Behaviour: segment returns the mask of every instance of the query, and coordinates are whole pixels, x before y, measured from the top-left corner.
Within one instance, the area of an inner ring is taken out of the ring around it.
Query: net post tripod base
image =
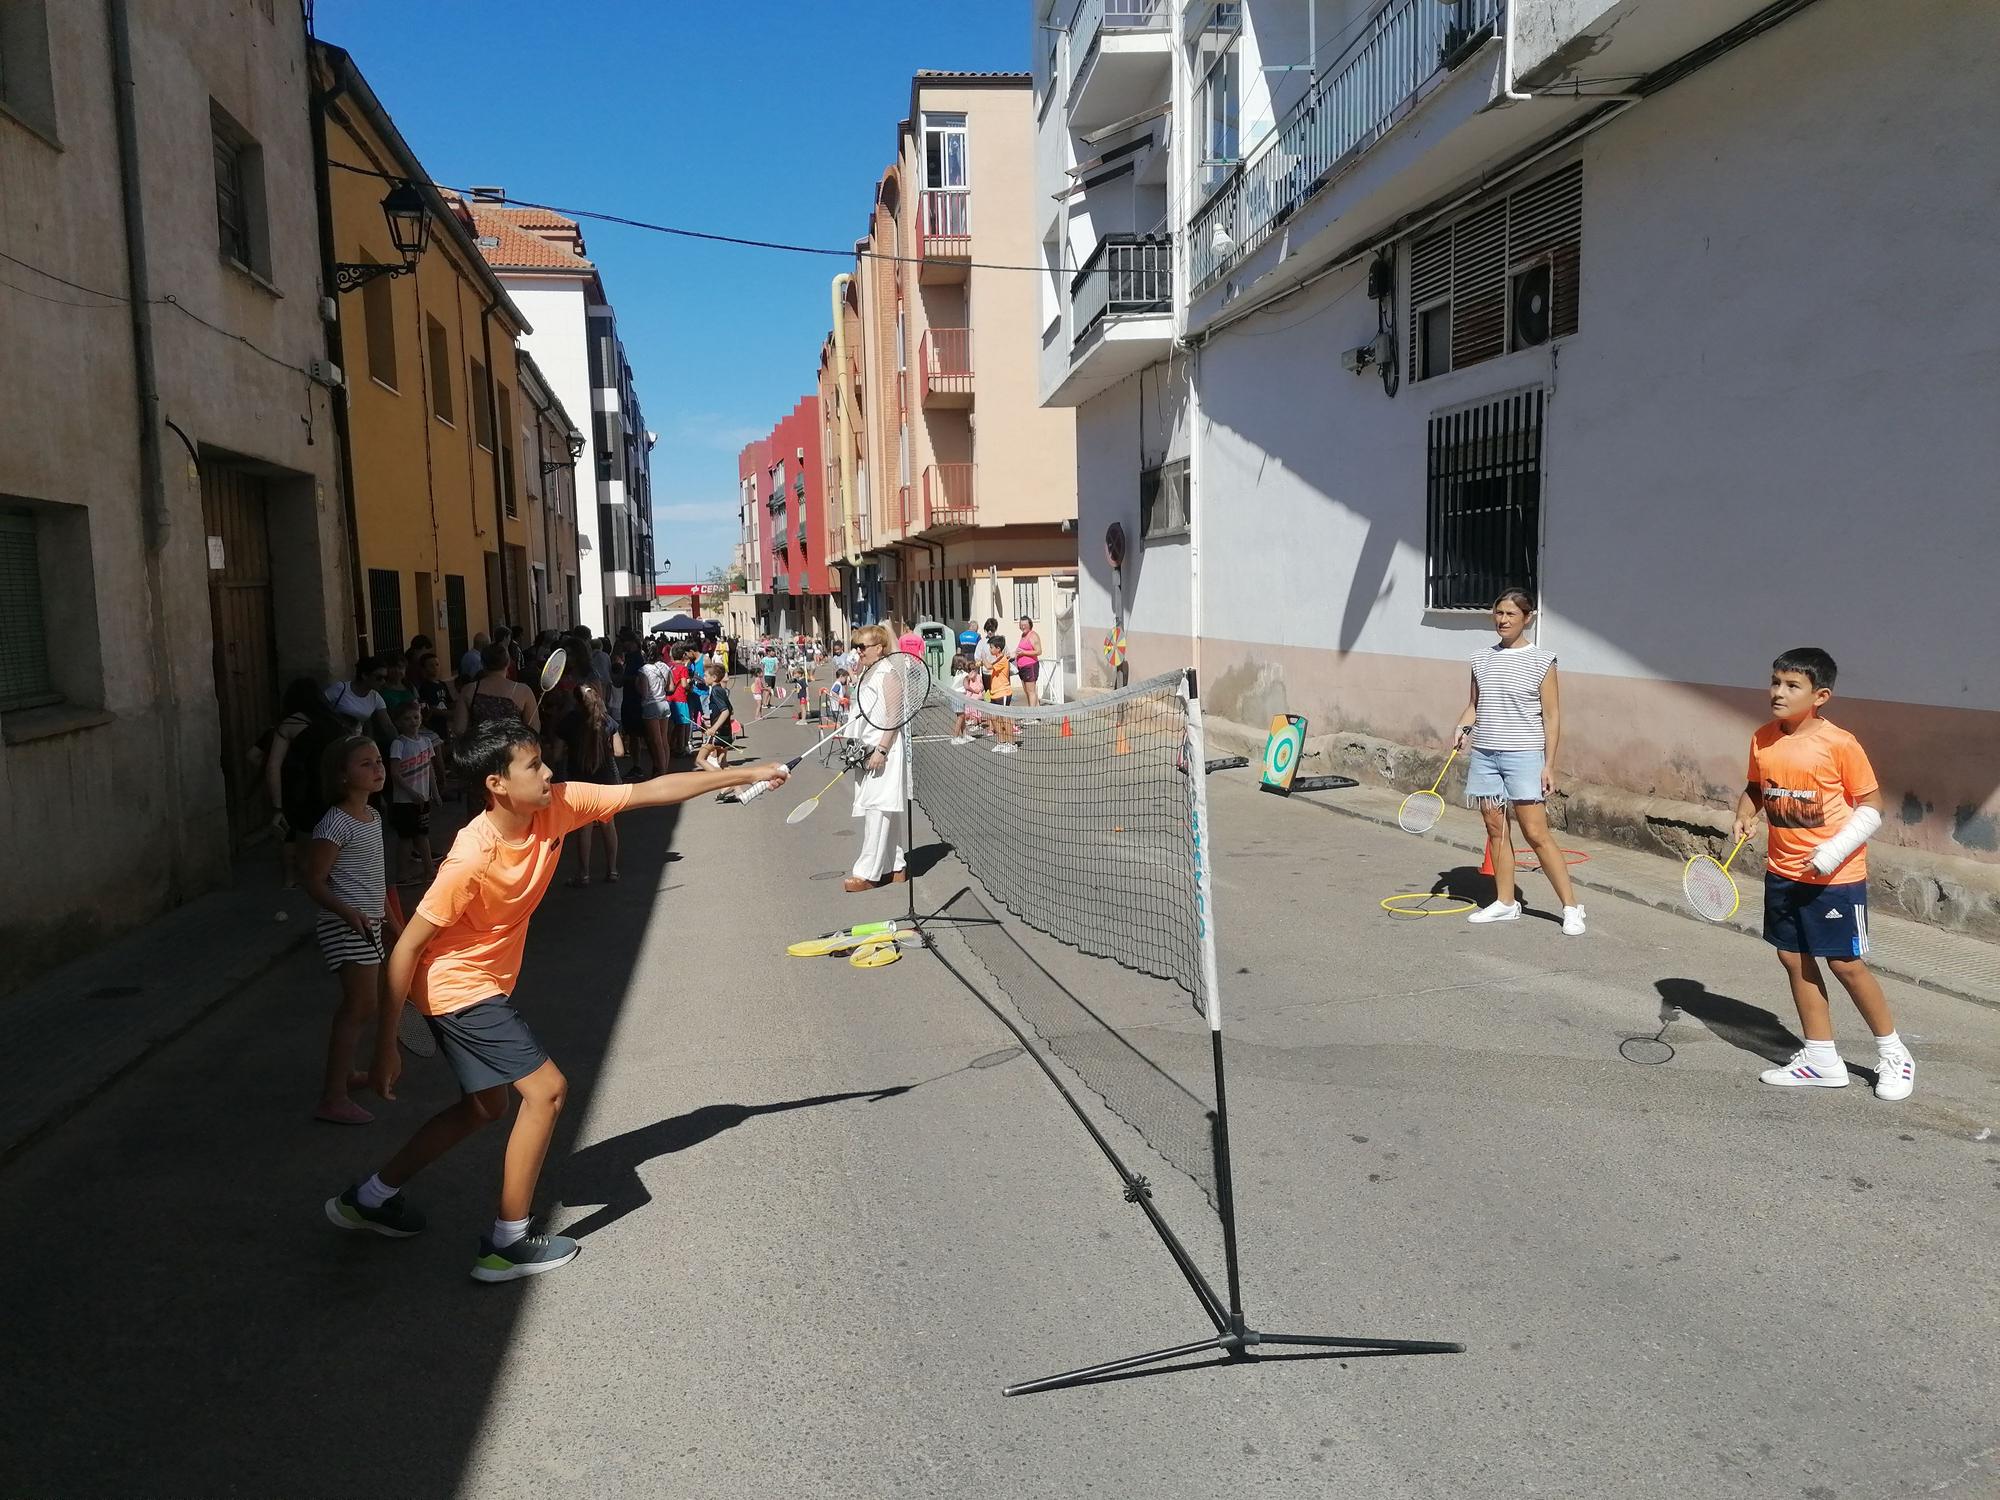
[[[1358,1338],[1262,1332],[1241,1327],[1205,1339],[1003,1387],[1003,1395],[1009,1397],[1087,1385],[1208,1351],[1224,1354],[1229,1361],[1248,1362],[1255,1361],[1254,1347],[1266,1344],[1328,1349],[1346,1349],[1384,1354],[1462,1353],[1464,1345],[1450,1342]]]

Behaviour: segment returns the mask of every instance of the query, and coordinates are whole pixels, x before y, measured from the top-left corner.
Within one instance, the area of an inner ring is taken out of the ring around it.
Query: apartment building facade
[[[8,854],[0,880],[0,989],[226,879],[232,854],[268,824],[249,756],[289,676],[324,675],[345,659],[356,613],[344,531],[333,391],[325,380],[322,261],[313,197],[314,153],[302,78],[308,45],[299,9],[195,0],[179,7],[21,3],[0,8],[0,254],[0,402],[13,440],[0,445],[0,850]]]
[[[455,661],[474,637],[503,625],[528,626],[534,587],[522,476],[522,424],[531,406],[523,397],[516,342],[531,326],[479,252],[476,227],[464,203],[442,196],[347,52],[319,42],[314,61],[325,105],[330,233],[337,262],[380,271],[340,297],[339,315],[350,419],[356,548],[367,607],[364,652],[404,645],[415,634],[429,634]],[[386,187],[411,185],[424,201],[431,231],[426,249],[411,262],[398,253],[382,205]]]
[[[853,448],[857,506],[866,508],[867,539],[847,541],[862,610],[948,624],[1031,615],[1046,633],[1070,612],[1076,589],[1074,419],[1069,411],[1039,404],[1035,348],[1025,337],[1041,292],[1034,275],[1009,267],[1033,267],[1038,253],[1032,144],[1033,100],[1028,75],[921,72],[913,79],[909,118],[899,125],[897,157],[876,185],[869,232],[860,245],[853,285],[858,339]]]
[[[526,497],[531,581],[528,624],[532,630],[565,629],[584,622],[581,611],[582,577],[576,473],[585,438],[533,357],[522,351],[518,358],[522,392],[526,405],[520,450],[523,457],[521,480]]]
[[[829,494],[823,456],[823,427],[819,397],[804,396],[767,436],[746,446],[739,456],[739,474],[746,486],[745,501],[759,510],[754,522],[758,534],[757,625],[759,633],[781,637],[827,638],[831,632],[828,558]]]
[[[1046,291],[1042,393],[1077,412],[1085,636],[1125,629],[1134,673],[1197,661],[1211,713],[1253,728],[1284,709],[1346,736],[1364,773],[1443,742],[1466,698],[1466,660],[1489,636],[1483,609],[1507,585],[1541,592],[1540,638],[1562,662],[1565,811],[1642,844],[1673,847],[1678,805],[1712,806],[1738,786],[1770,656],[1804,640],[1824,645],[1844,668],[1834,714],[1873,749],[1906,882],[1905,909],[1996,926],[1990,870],[2000,855],[2000,665],[1961,646],[2000,534],[1989,478],[2000,455],[2000,383],[1983,330],[2000,324],[2000,292],[1961,276],[2000,226],[1969,159],[1934,142],[1991,138],[2000,122],[1996,96],[1938,90],[1954,59],[2000,51],[2000,14],[1970,3],[1886,14],[1857,0],[1571,3],[1567,0],[1186,3],[1088,0],[1034,8]],[[1884,288],[1950,285],[1951,296],[1889,297]]]

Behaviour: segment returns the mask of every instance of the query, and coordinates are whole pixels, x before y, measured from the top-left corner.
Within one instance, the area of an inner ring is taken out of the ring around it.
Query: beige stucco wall
[[[138,405],[109,42],[102,5],[47,6],[58,146],[0,117],[0,250],[107,298],[10,265],[0,300],[0,405],[17,440],[0,445],[0,502],[39,505],[79,541],[56,577],[45,545],[43,584],[63,709],[8,714],[0,729],[0,947],[11,959],[0,986],[222,880],[229,870],[200,483],[186,446],[162,428],[167,524],[151,554],[142,527]],[[297,10],[194,0],[174,6],[132,8],[137,120],[161,410],[209,464],[243,463],[270,483],[277,673],[322,672],[346,653],[347,595],[329,395],[304,373],[323,349],[302,21]],[[211,98],[257,139],[264,156],[270,270],[261,283],[220,258],[209,123]]]

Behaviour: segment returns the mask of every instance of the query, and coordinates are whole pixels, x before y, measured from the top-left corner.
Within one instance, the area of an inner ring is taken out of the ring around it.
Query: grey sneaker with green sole
[[[573,1238],[555,1234],[531,1234],[503,1248],[495,1247],[489,1237],[481,1237],[478,1256],[470,1273],[473,1279],[490,1283],[509,1281],[552,1271],[566,1265],[580,1254],[581,1244]]]

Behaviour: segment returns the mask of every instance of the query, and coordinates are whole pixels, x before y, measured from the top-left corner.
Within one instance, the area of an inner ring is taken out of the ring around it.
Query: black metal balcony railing
[[[1114,234],[1102,239],[1071,281],[1073,345],[1083,343],[1107,318],[1171,312],[1173,295],[1173,248],[1171,238]]]
[[[1342,53],[1198,212],[1188,229],[1191,294],[1198,295],[1263,243],[1352,158],[1367,150],[1394,123],[1429,79],[1463,59],[1474,42],[1500,23],[1506,0],[1464,0],[1444,6],[1433,0],[1387,0]]]

